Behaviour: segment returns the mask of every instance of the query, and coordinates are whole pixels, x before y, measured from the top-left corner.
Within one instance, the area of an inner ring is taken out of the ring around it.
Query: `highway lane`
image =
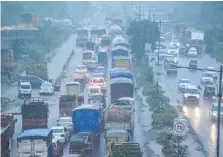
[[[205,86],[201,85],[202,89],[200,98],[201,98],[200,104],[198,106],[194,107],[190,106],[184,107],[184,112],[185,114],[189,119],[192,126],[195,130],[199,138],[204,146],[206,151],[207,151],[209,157],[213,157],[215,156],[216,144],[217,133],[216,126],[216,122],[212,122],[212,121],[209,116],[209,114],[210,102],[204,99],[203,98],[203,93],[204,87]],[[192,83],[196,86],[200,84],[201,73],[203,72],[199,71],[192,72],[187,69],[178,69],[178,73],[177,76],[167,76],[165,72],[164,68],[162,68],[162,72],[164,73],[161,84],[162,87],[171,101],[171,104],[175,106],[177,105],[181,105],[186,106],[182,104],[182,95],[178,90],[177,86],[178,84],[177,82],[179,79],[186,78],[190,79]],[[216,62],[216,61],[206,54],[201,54],[203,55],[197,58],[198,62],[198,67],[201,68],[205,68],[209,66],[213,66],[214,68],[219,69],[220,65],[220,63]],[[192,58],[185,57],[181,56],[178,57],[179,65],[182,66],[189,66],[189,63]],[[223,128],[223,124],[221,121],[221,135],[222,135]],[[223,136],[221,136],[220,140],[221,144],[223,144]],[[154,64],[153,63],[154,69],[154,74],[157,70]],[[220,153],[222,157],[223,155],[223,151],[221,148]],[[218,85],[218,80],[216,82]],[[177,103],[179,102],[180,104]]]

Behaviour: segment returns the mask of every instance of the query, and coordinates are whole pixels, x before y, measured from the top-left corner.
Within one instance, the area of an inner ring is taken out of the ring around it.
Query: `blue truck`
[[[19,135],[17,139],[18,145],[18,156],[32,156],[32,157],[36,156],[53,157],[53,153],[52,136],[53,138],[52,133],[53,133],[51,129],[29,129],[31,130],[26,130]]]
[[[128,78],[132,80],[134,79],[132,72],[128,69],[124,68],[114,68],[110,70],[110,78],[112,79],[120,77]]]
[[[103,116],[103,112],[100,106],[92,105],[82,105],[77,107],[73,110],[72,118],[73,126],[73,132],[74,136],[71,138],[69,152],[71,154],[79,154],[92,153],[92,151],[89,151],[89,147],[93,148],[92,144],[96,143],[94,142],[100,140],[100,132],[104,130],[103,125],[104,125]],[[89,135],[82,136],[85,134],[88,133]]]

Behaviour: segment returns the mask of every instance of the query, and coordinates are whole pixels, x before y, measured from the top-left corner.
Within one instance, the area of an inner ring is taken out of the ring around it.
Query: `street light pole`
[[[217,157],[220,157],[220,150],[219,152],[220,146],[220,119],[221,105],[222,89],[222,72],[223,68],[221,64],[220,69],[220,74],[219,79],[220,77],[219,82],[219,93],[218,97],[219,95],[218,102],[218,111],[217,126],[217,143],[216,145]]]
[[[161,34],[161,19],[159,23],[160,30],[159,37],[159,41],[158,54],[158,67],[159,65],[159,58],[160,48],[160,44],[161,40],[160,42]]]

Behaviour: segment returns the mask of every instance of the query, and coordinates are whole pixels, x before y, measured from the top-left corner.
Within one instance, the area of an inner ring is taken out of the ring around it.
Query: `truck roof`
[[[129,51],[128,50],[126,47],[122,46],[117,46],[113,48],[112,47],[112,51],[121,50]],[[124,42],[123,41],[123,43],[124,43]]]
[[[73,82],[68,82],[67,81],[66,86],[71,85],[79,85],[81,83],[77,82],[71,81]]]
[[[115,56],[111,58],[115,59],[130,59],[130,57],[124,56]]]
[[[31,85],[30,82],[20,82],[20,85]]]
[[[197,33],[203,33],[203,32],[199,30],[195,30],[191,29],[187,31],[194,33],[192,32]]]
[[[50,129],[30,129],[32,130],[27,130],[21,133],[17,139],[19,142],[19,140],[28,139],[44,139],[49,137],[50,135],[51,133],[52,135],[52,130]]]
[[[110,80],[110,84],[123,83],[129,83],[133,84],[133,81],[129,78],[125,78],[122,77],[118,78],[114,78]]]

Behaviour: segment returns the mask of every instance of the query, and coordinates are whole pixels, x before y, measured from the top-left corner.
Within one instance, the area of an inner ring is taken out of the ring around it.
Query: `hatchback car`
[[[60,142],[65,143],[69,141],[70,136],[70,132],[66,127],[62,126],[55,126],[57,127],[52,127],[51,129],[53,132],[53,139],[58,139]]]
[[[48,82],[43,82],[40,88],[40,92],[39,93],[40,95],[47,94],[53,95],[54,93],[54,88],[52,83]]]

